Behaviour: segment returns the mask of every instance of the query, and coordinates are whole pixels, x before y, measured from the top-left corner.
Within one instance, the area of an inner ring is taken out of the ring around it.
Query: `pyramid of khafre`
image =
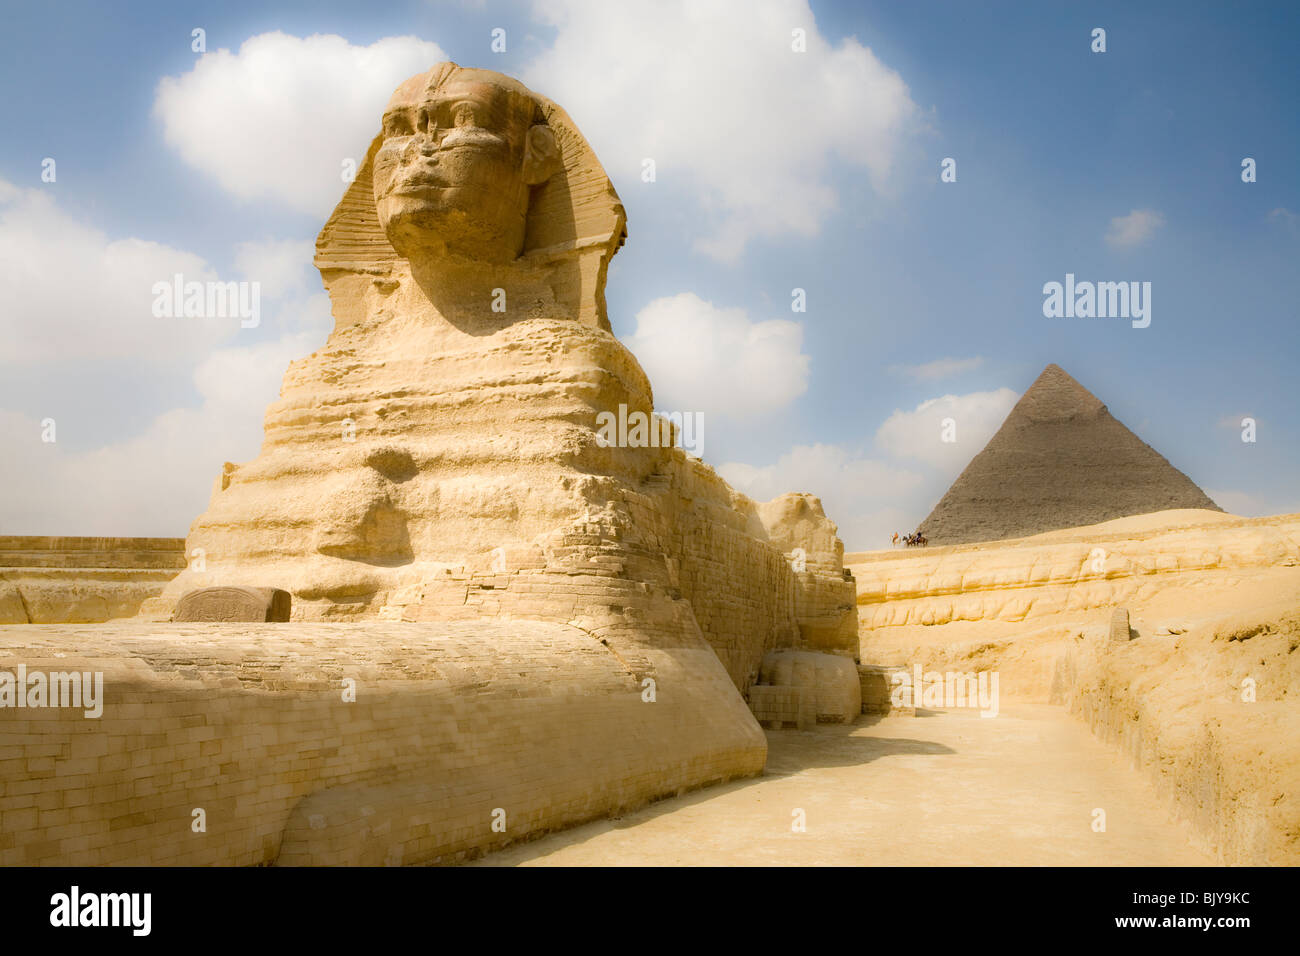
[[[1197,485],[1109,413],[1105,405],[1061,368],[1050,363],[1021,398],[992,439],[960,475],[919,528],[930,544],[953,544],[1018,537],[1169,509],[1220,509]]]

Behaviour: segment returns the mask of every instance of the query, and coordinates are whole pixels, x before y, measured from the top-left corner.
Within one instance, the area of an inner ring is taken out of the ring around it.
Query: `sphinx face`
[[[393,102],[383,117],[383,142],[373,161],[373,188],[379,220],[395,250],[412,261],[445,258],[501,263],[516,259],[523,246],[529,197],[529,178],[525,174],[525,157],[538,106],[522,91],[494,81],[492,73],[465,69],[434,90],[424,92],[410,102]]]

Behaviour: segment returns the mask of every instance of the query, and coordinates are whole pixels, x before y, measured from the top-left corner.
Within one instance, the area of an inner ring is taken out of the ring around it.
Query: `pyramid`
[[[919,528],[932,546],[1019,537],[1170,509],[1221,509],[1192,481],[1109,413],[1105,405],[1056,364],[1049,364],[1021,398],[992,439],[971,461]]]

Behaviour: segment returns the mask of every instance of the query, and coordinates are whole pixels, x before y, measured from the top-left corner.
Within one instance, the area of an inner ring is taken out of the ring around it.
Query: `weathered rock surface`
[[[790,558],[794,576],[794,611],[801,644],[810,649],[856,656],[857,640],[856,587],[851,575],[843,566],[844,551],[835,526],[826,516],[819,499],[810,494],[790,493],[758,506],[758,513],[770,541]]]
[[[998,672],[1003,699],[1063,703],[1145,770],[1170,807],[1193,825],[1204,847],[1228,863],[1274,864],[1300,861],[1300,806],[1294,798],[1300,765],[1300,717],[1294,610],[1300,603],[1300,514],[1245,519],[1210,510],[1183,510],[1134,517],[1001,542],[846,555],[858,583],[863,664],[918,666],[930,672]],[[1118,628],[1110,627],[1114,610],[1125,612]]]
[[[1067,641],[1059,666],[1056,698],[1145,773],[1176,817],[1190,823],[1200,843],[1227,865],[1300,865],[1300,654],[1299,586],[1294,581],[1285,600],[1258,589],[1234,609],[1225,600],[1193,608],[1205,617],[1181,635],[1146,636],[1134,641],[1110,642],[1100,635],[1077,633]]]
[[[178,602],[173,619],[178,622],[220,622],[243,623],[287,622],[290,616],[291,598],[287,591],[273,588],[227,587],[210,587],[188,592]]]
[[[597,415],[605,411],[653,414],[651,385],[634,357],[609,331],[602,292],[608,262],[625,238],[624,210],[600,164],[563,110],[504,76],[445,64],[399,87],[361,169],[318,239],[316,260],[333,303],[337,327],[323,348],[290,366],[278,401],[267,412],[262,453],[251,463],[227,466],[214,484],[211,504],[191,527],[187,546],[205,554],[205,572],[184,571],[163,594],[173,604],[186,590],[213,585],[272,585],[292,592],[296,620],[528,618],[574,623],[603,638],[629,632],[660,642],[700,628],[740,689],[752,682],[764,652],[805,642],[854,654],[856,625],[835,529],[812,498],[762,510],[700,462],[671,447],[606,447],[597,434]],[[795,573],[786,555],[800,545],[814,559]]]

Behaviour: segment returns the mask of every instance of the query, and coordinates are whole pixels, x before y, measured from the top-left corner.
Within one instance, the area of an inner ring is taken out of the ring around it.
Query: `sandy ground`
[[[620,819],[600,821],[490,854],[474,865],[1161,865],[1212,865],[1216,862],[1191,844],[1188,831],[1172,822],[1144,779],[1058,706],[1023,704],[1006,706],[998,718],[982,719],[973,711],[929,712],[917,717],[860,718],[854,726],[823,725],[811,731],[768,731],[770,751],[765,775],[655,803]],[[1093,810],[1105,809],[1106,833],[1093,832]],[[791,831],[796,807],[806,813],[806,832]]]

